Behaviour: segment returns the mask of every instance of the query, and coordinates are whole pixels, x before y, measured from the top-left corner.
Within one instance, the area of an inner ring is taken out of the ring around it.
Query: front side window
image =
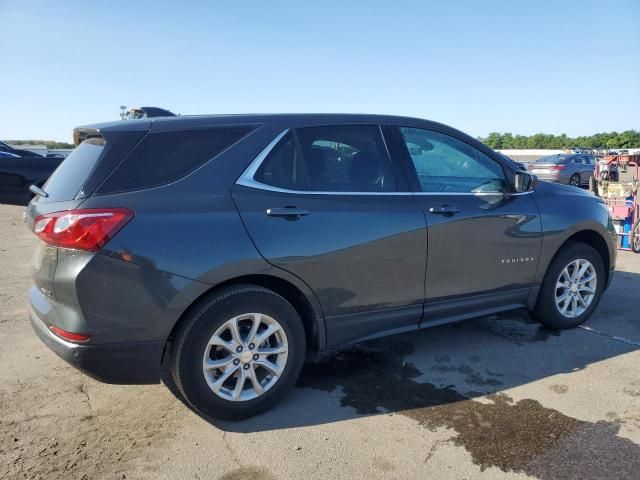
[[[312,127],[299,129],[285,136],[272,151],[256,172],[254,179],[261,183],[281,188],[293,190],[325,192],[389,192],[397,190],[390,162],[378,126],[342,126]]]
[[[506,191],[506,183],[501,166],[495,161],[471,146],[453,137],[433,131],[415,128],[401,127],[400,129],[417,174],[422,192],[463,193],[502,192]]]

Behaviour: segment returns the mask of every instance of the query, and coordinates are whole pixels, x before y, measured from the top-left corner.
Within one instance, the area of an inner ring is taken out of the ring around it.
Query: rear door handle
[[[284,207],[270,208],[266,210],[267,216],[276,217],[283,217],[289,219],[297,219],[310,213],[308,210],[303,209],[293,206],[288,206]]]
[[[433,207],[429,208],[429,212],[433,214],[448,215],[453,215],[460,212],[460,211],[457,207],[448,205],[440,205],[442,206]]]

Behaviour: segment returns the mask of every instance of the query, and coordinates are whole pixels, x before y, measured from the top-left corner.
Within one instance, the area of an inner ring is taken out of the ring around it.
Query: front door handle
[[[283,217],[287,219],[297,219],[301,217],[309,214],[308,210],[303,209],[293,206],[284,206],[286,207],[271,208],[267,209],[266,212],[267,216],[276,217]]]
[[[442,206],[433,207],[429,208],[429,212],[433,214],[448,215],[453,215],[459,213],[460,211],[457,207],[449,205],[440,205]]]

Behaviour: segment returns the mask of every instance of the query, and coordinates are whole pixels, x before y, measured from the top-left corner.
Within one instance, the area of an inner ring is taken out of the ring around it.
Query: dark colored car
[[[577,187],[589,184],[590,179],[593,175],[596,161],[596,157],[584,154],[557,154],[542,157],[529,164],[529,170],[541,180],[549,181],[566,184]]]
[[[599,199],[583,190],[541,182],[468,135],[440,124],[413,118],[366,115],[309,114],[213,116],[146,119],[96,125],[75,130],[81,143],[52,176],[28,208],[28,225],[42,241],[34,258],[29,318],[40,339],[67,361],[98,380],[115,383],[158,383],[163,361],[168,363],[178,389],[194,409],[217,418],[241,418],[260,412],[276,402],[293,385],[305,360],[327,349],[367,339],[520,308],[529,309],[538,320],[553,328],[573,328],[589,318],[610,281],[616,258],[616,235],[608,211]]]
[[[17,149],[4,142],[0,141],[0,152],[3,152],[21,157],[42,157],[42,155],[36,153],[28,150]]]
[[[63,157],[45,157],[29,151],[13,148],[0,141],[0,203],[5,203],[21,205],[26,205],[32,197],[32,193],[28,190],[31,185],[42,186],[55,169],[59,166],[64,159]]]

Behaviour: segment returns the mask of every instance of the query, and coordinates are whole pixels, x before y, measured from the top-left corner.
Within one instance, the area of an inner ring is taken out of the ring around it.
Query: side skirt
[[[540,286],[535,286],[500,292],[444,300],[418,305],[330,317],[325,318],[327,330],[327,348],[333,348],[377,338],[431,327],[473,318],[524,308],[533,309]]]

